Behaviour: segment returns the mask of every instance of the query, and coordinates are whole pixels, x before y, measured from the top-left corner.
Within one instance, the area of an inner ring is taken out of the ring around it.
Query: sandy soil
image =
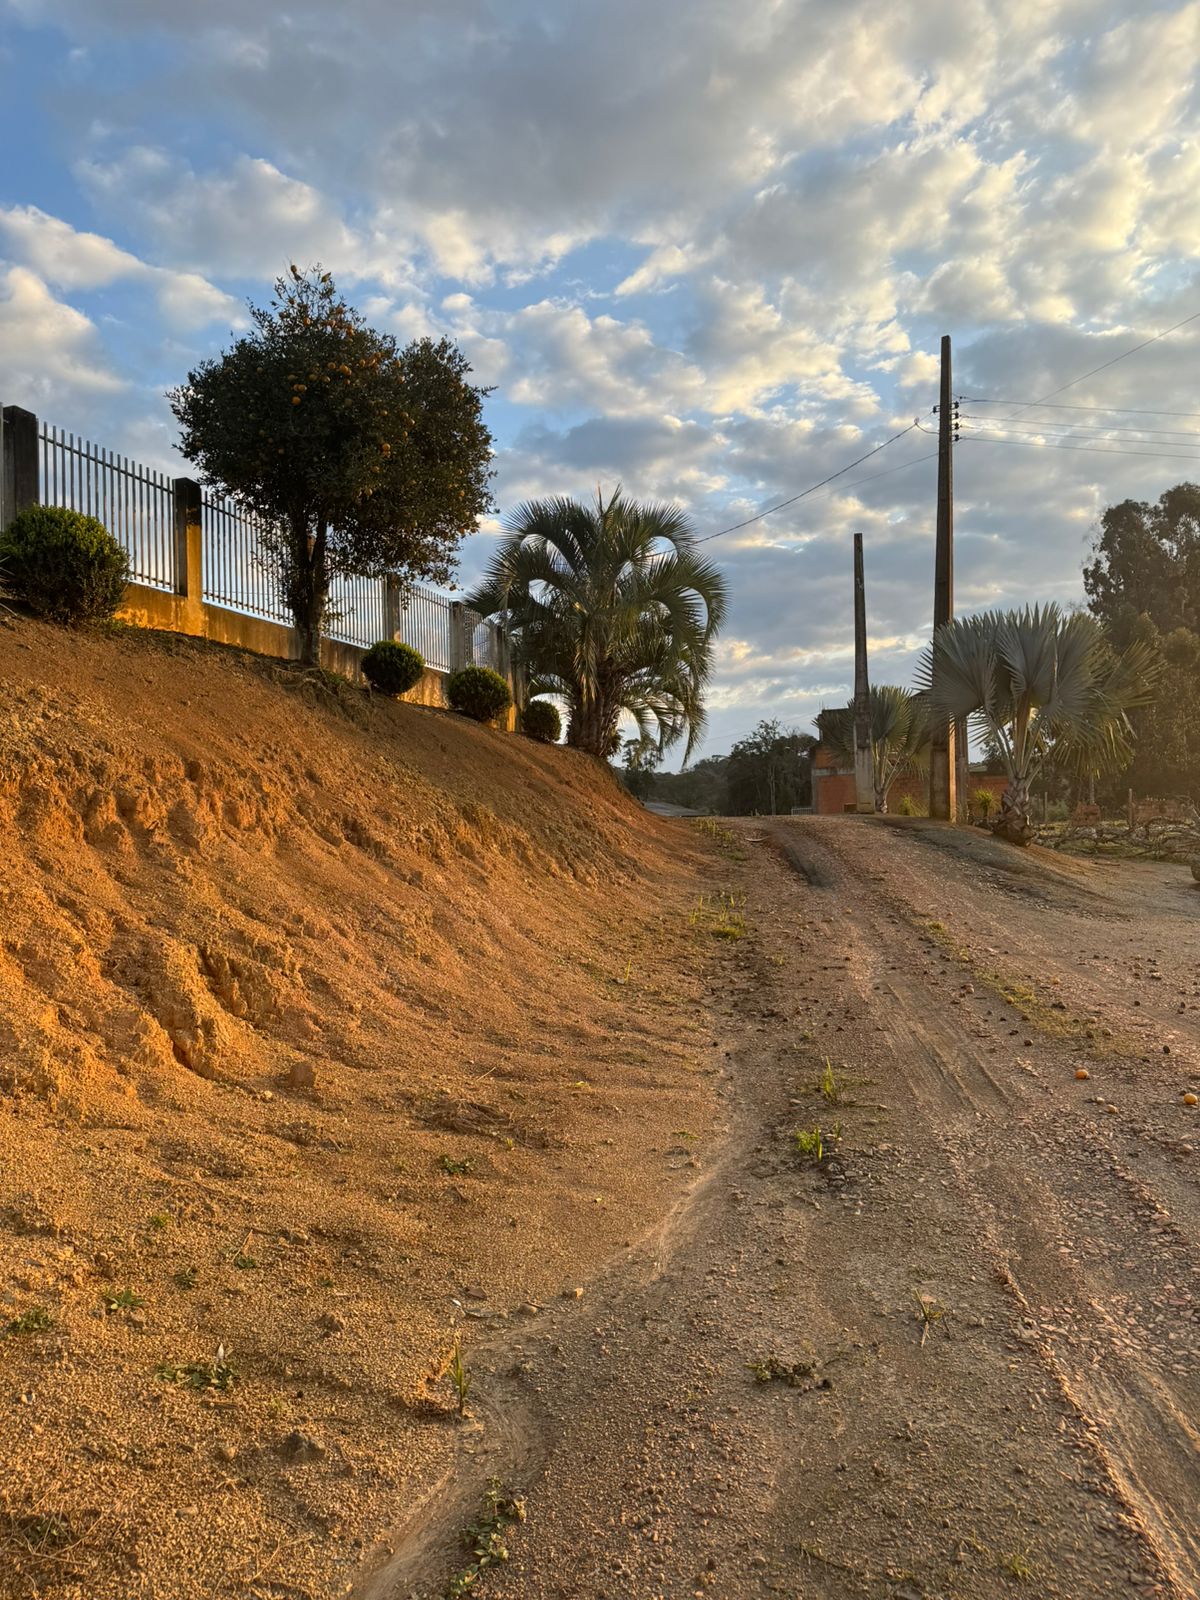
[[[655,1221],[695,1173],[665,1155],[680,1127],[708,1128],[713,1103],[692,908],[726,865],[644,814],[593,763],[448,716],[386,701],[261,660],[157,634],[88,639],[27,623],[0,627],[0,1594],[6,1600],[338,1595],[384,1531],[456,1462],[461,1436],[443,1367],[455,1327],[467,1345],[579,1287]]]
[[[495,1600],[721,1597],[988,1597],[1021,1592],[1067,1600],[1200,1594],[1200,1502],[1197,1116],[1181,1099],[1198,1082],[1196,892],[1181,868],[1081,865],[926,824],[813,819],[736,825],[726,847],[746,897],[747,938],[729,943],[708,995],[721,1038],[721,1137],[682,1142],[701,1164],[696,1184],[656,1232],[573,1302],[482,1351],[476,1430],[465,1434],[459,1471],[360,1582],[362,1600],[436,1596],[465,1559],[459,1529],[477,1517],[489,1475],[522,1496],[525,1518],[505,1533],[510,1556],[481,1586]],[[793,1133],[820,1126],[829,1155],[817,1166],[800,1160]]]

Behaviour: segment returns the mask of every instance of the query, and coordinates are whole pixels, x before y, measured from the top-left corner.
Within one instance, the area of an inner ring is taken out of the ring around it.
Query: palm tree
[[[605,759],[619,746],[618,723],[623,712],[633,716],[641,741],[662,751],[686,735],[689,755],[704,725],[703,693],[711,670],[714,641],[726,609],[726,586],[716,568],[697,553],[692,528],[684,513],[675,507],[632,501],[617,489],[606,502],[600,494],[591,507],[565,497],[526,502],[508,520],[505,539],[468,604],[482,615],[502,621],[530,681],[529,693],[553,693],[565,699],[569,713],[567,743]]]
[[[927,707],[922,697],[897,686],[871,686],[869,693],[870,729],[876,812],[886,814],[888,807],[888,793],[897,776],[923,772],[928,766],[929,726]],[[818,720],[822,739],[842,766],[854,766],[855,752],[853,707],[822,710]]]
[[[985,613],[952,621],[937,629],[920,673],[933,715],[947,719],[970,718],[999,751],[1009,780],[994,829],[1017,844],[1030,842],[1030,786],[1048,762],[1069,763],[1094,771],[1119,771],[1132,757],[1132,734],[1127,712],[1151,701],[1158,670],[1153,651],[1140,641],[1118,656],[1095,618],[1081,612],[1065,614],[1054,604],[1019,611]]]

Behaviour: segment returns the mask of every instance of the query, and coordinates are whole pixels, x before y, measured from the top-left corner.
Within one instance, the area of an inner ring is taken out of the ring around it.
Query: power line
[[[1007,420],[1019,415],[1021,411],[1037,407],[1072,387],[1099,373],[1168,336],[1185,326],[1200,319],[1200,311],[1192,314],[1166,329],[1079,376],[1072,379],[1052,390],[1037,400],[1023,404]]]
[[[912,431],[918,425],[916,420],[867,453],[799,493],[747,519],[696,540],[696,544],[707,542],[751,525],[811,495],[880,452]]]
[[[843,492],[848,492],[862,485],[920,463],[935,459],[937,452],[926,452],[919,456],[880,471],[852,481],[847,484],[837,486]],[[832,485],[827,485],[823,492],[828,494],[836,491]]]
[[[1159,459],[1200,460],[1200,455],[1153,451],[1147,451],[1084,445],[1072,445],[1068,443],[1042,443],[1032,438],[1007,438],[997,434],[990,434],[973,431],[962,435],[963,439],[975,442],[992,442],[1055,450],[1071,450],[1116,455],[1128,455],[1150,457]]]
[[[959,416],[963,424],[988,426],[1035,432],[1094,435],[1112,438],[1117,442],[1148,442],[1141,438],[1124,439],[1123,435],[1151,435],[1187,439],[1200,438],[1200,430],[1182,430],[1112,425],[1100,425],[1058,420],[1017,422],[1007,418],[997,418],[968,412]]]
[[[847,492],[880,478],[936,458],[937,451],[926,453],[878,472],[867,475],[840,487]],[[834,492],[832,486],[826,485],[825,492],[830,493]],[[712,538],[719,535],[711,535],[705,537]],[[706,541],[698,539],[697,543]]]
[[[1122,407],[1106,407],[1067,403],[1044,404],[1036,401],[1023,402],[1013,399],[1000,399],[976,396],[958,395],[956,399],[965,403],[978,403],[994,405],[1016,405],[1024,409],[1033,408],[1076,410],[1109,414],[1126,414],[1164,416],[1191,419],[1200,419],[1200,412],[1195,413],[1183,411],[1156,410]]]
[[[937,452],[927,452],[920,456],[881,471],[851,482],[843,487],[847,490],[856,488],[863,484],[923,462],[935,459]]]

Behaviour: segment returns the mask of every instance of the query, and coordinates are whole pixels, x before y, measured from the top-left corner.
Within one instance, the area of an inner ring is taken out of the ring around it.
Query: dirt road
[[[363,1600],[436,1595],[471,1564],[457,1531],[479,1515],[490,1475],[523,1498],[525,1520],[505,1533],[511,1557],[478,1585],[491,1600],[741,1597],[992,1597],[1010,1592],[1068,1599],[1200,1595],[1200,1124],[1181,1096],[1200,1087],[1200,895],[1179,867],[1095,866],[1014,851],[966,831],[844,818],[733,825],[724,845],[730,891],[745,895],[746,936],[723,942],[711,977],[712,1071],[720,1110],[712,1128],[680,1129],[663,1168],[695,1162],[696,1184],[656,1235],[634,1242],[605,1278],[523,1322],[524,1334],[476,1351],[476,1425],[463,1428],[458,1466],[412,1513],[358,1587]]]

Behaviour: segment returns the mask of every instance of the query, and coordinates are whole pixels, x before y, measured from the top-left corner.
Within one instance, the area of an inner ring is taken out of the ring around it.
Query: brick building
[[[812,774],[813,813],[821,815],[831,815],[856,810],[855,780],[853,766],[839,766],[835,755],[826,745],[820,744],[811,752]],[[926,813],[928,804],[928,780],[925,774],[898,776],[891,785],[888,798],[889,813],[900,812],[902,799],[907,796],[919,812]],[[995,797],[996,810],[1008,781],[1003,775],[990,775],[977,766],[970,769],[969,793],[973,795],[980,789],[988,789]]]

